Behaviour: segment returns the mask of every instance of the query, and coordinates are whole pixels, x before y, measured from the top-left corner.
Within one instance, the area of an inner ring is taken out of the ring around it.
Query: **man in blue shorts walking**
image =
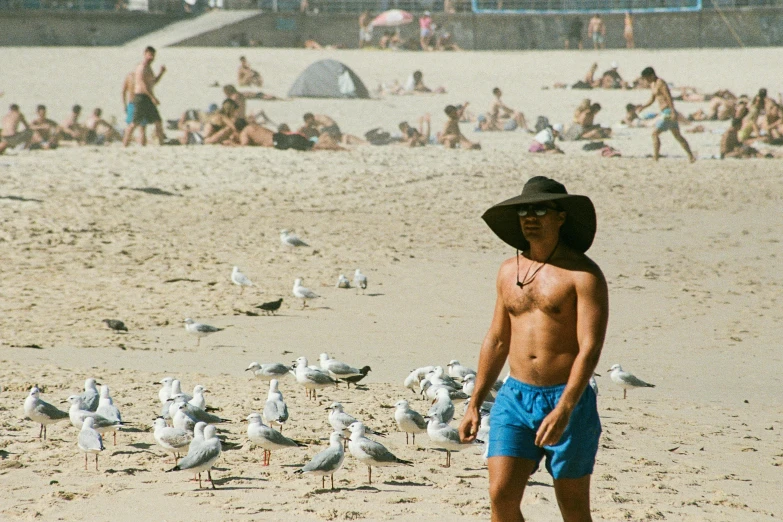
[[[608,318],[608,293],[606,281],[599,267],[584,254],[592,244],[596,228],[595,210],[589,197],[568,194],[562,183],[537,175],[525,184],[522,194],[493,206],[481,217],[499,237],[517,250],[517,255],[503,262],[497,277],[497,299],[491,326],[482,345],[474,394],[459,430],[463,441],[472,441],[477,434],[480,421],[479,408],[508,359],[510,375],[498,395],[492,411],[488,458],[492,521],[523,521],[520,505],[527,481],[542,459],[553,478],[556,497],[564,522],[590,521],[590,483],[601,431],[594,391],[587,385],[601,354]]]

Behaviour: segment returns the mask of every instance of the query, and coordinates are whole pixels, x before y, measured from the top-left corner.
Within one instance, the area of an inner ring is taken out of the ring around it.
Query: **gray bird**
[[[247,417],[248,423],[247,435],[249,440],[256,445],[260,446],[264,451],[263,462],[263,466],[268,466],[270,462],[272,450],[279,450],[294,447],[304,447],[305,445],[299,442],[284,436],[281,432],[277,431],[266,425],[262,422],[261,415],[257,413],[252,413]]]
[[[427,426],[427,433],[432,443],[440,448],[445,449],[447,453],[445,467],[450,467],[451,463],[451,452],[460,450],[474,443],[463,444],[457,430],[446,423],[436,416],[431,416]]]
[[[277,379],[270,380],[270,388],[268,394],[267,400],[264,407],[263,416],[270,425],[275,424],[280,425],[280,432],[282,432],[284,423],[288,420],[289,416],[288,409],[281,392],[279,392]]]
[[[223,330],[223,328],[220,328],[209,325],[196,322],[190,318],[184,319],[186,332],[197,337],[197,346],[199,346],[201,338]]]
[[[96,380],[92,378],[85,379],[84,390],[80,395],[80,396],[84,405],[84,409],[88,411],[95,412],[99,404],[100,395],[96,386]]]
[[[173,456],[175,466],[177,463],[177,458],[180,453],[186,451],[193,438],[191,434],[184,430],[177,428],[165,426],[165,420],[159,417],[153,423],[154,430],[153,435],[155,440],[158,445]]]
[[[127,332],[128,328],[126,326],[123,321],[114,319],[103,319],[102,321],[112,330],[116,332]]]
[[[281,363],[272,363],[260,364],[257,362],[252,362],[244,371],[252,371],[254,376],[260,379],[268,381],[275,379],[279,379],[291,373],[291,367],[285,365]]]
[[[347,384],[348,389],[352,383],[355,387],[359,382],[363,380],[371,370],[370,366],[366,365],[360,369],[360,375],[356,375],[348,377],[338,379],[339,381],[348,383]]]
[[[95,468],[98,472],[98,454],[105,449],[103,443],[100,433],[94,428],[94,418],[90,417],[86,417],[80,431],[77,444],[80,450],[85,453],[85,470],[87,469],[88,459],[88,454],[93,453],[95,456]]]
[[[625,400],[627,396],[627,390],[630,389],[642,387],[655,387],[655,385],[643,381],[632,374],[623,370],[619,364],[615,364],[609,369],[610,373],[610,377],[613,382],[623,388],[624,398]]]
[[[449,423],[454,418],[455,410],[454,404],[450,398],[448,389],[444,388],[439,388],[437,394],[437,398],[435,402],[428,411],[428,416],[437,416],[444,421],[442,422]]]
[[[328,448],[315,455],[311,461],[306,464],[301,469],[294,472],[294,474],[302,474],[306,473],[322,476],[322,490],[325,486],[325,476],[329,474],[331,481],[331,489],[334,490],[334,483],[333,476],[336,471],[340,469],[343,463],[345,454],[342,442],[344,438],[340,432],[333,432],[330,436],[330,444]]]
[[[371,474],[372,466],[381,467],[397,465],[412,465],[411,461],[401,459],[392,454],[388,449],[381,444],[366,437],[364,425],[360,422],[355,422],[349,428],[351,434],[348,446],[350,453],[361,462],[368,466],[368,480],[371,485]]]
[[[50,404],[40,399],[40,390],[36,387],[32,387],[29,394],[24,403],[24,409],[25,415],[33,421],[40,424],[39,437],[46,440],[47,426],[61,421],[62,420],[69,418],[69,413],[61,410]]]
[[[275,315],[276,311],[280,308],[283,301],[283,297],[275,301],[266,302],[259,305],[255,307],[265,312],[266,316],[270,314]]]
[[[394,417],[399,429],[406,433],[406,444],[408,444],[409,434],[412,435],[412,443],[415,443],[415,435],[418,433],[425,433],[427,430],[427,423],[423,417],[417,412],[411,409],[407,400],[400,400],[395,405],[396,408]]]
[[[188,453],[179,463],[167,472],[187,470],[198,474],[199,490],[202,486],[201,473],[206,471],[213,489],[217,489],[211,476],[211,469],[219,458],[222,451],[221,443],[216,434],[216,428],[211,425],[207,425],[203,430],[203,440],[198,441],[195,437],[190,445]]]

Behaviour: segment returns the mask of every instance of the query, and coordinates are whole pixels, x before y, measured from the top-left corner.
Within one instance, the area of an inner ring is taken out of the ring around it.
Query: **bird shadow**
[[[140,443],[133,443],[127,445],[138,449],[148,450],[154,445],[147,443],[142,443],[138,442]]]
[[[412,481],[403,481],[390,480],[382,482],[387,485],[400,486],[419,486],[421,487],[426,486],[430,486],[430,484],[414,482]]]
[[[124,455],[128,455],[149,454],[153,455],[157,456],[155,457],[160,456],[154,452],[147,450],[142,450],[140,451],[115,451],[111,453],[111,456]]]
[[[136,433],[146,433],[150,431],[149,429],[136,428],[123,426],[124,427],[120,430],[123,432]],[[135,444],[129,444],[132,446],[136,447],[138,447],[133,445]],[[147,445],[148,448],[151,445]]]
[[[554,486],[553,485],[533,480],[528,480],[527,484],[530,486],[536,486],[552,488]]]
[[[146,469],[136,468],[114,469],[110,468],[105,470],[105,473],[112,474],[116,474],[135,475],[138,473],[150,472]]]
[[[219,479],[215,479],[215,483],[218,485],[235,481],[263,482],[269,482],[269,479],[264,478],[260,477],[249,477],[229,476],[227,477],[222,477]],[[258,488],[244,487],[236,486],[235,489],[256,489]]]
[[[30,202],[43,203],[43,200],[36,199],[32,198],[27,198],[19,196],[7,195],[9,196],[0,196],[0,199],[4,199],[23,202]]]
[[[361,295],[365,295],[368,297],[376,297],[383,296],[386,294],[380,293],[369,293],[367,294],[363,294]]]

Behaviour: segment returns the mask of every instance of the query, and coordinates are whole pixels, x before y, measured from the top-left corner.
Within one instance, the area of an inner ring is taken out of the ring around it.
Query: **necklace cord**
[[[516,283],[519,288],[524,288],[524,286],[529,285],[535,278],[538,273],[551,259],[557,249],[559,245],[559,238],[558,241],[553,249],[548,256],[544,261],[533,273],[528,280],[528,275],[533,265],[533,261],[529,266],[521,282],[519,278],[519,251],[517,248],[517,281]]]

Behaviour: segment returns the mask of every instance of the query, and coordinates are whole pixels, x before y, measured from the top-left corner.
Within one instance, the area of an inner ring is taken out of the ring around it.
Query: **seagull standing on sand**
[[[192,417],[187,412],[187,405],[183,402],[178,402],[175,409],[174,414],[170,416],[173,428],[184,431],[188,433],[194,433],[198,421]]]
[[[101,385],[99,404],[96,413],[100,416],[115,422],[114,426],[112,427],[113,433],[114,444],[116,447],[116,432],[122,424],[122,420],[120,412],[114,404],[110,395],[110,391],[108,385]]]
[[[464,366],[460,364],[459,360],[452,360],[447,364],[448,376],[463,382],[467,375],[476,375],[476,371],[470,368]]]
[[[427,374],[436,368],[433,366],[424,366],[411,371],[404,381],[404,386],[410,389],[415,393],[417,393],[416,389],[418,388],[421,381]]]
[[[319,361],[321,369],[329,373],[329,374],[333,379],[337,379],[361,375],[361,370],[357,369],[335,359],[330,358],[327,353],[321,353],[319,357]]]
[[[449,395],[449,389],[442,387],[437,389],[437,399],[428,411],[428,417],[436,416],[445,423],[449,423],[454,418],[455,408],[453,403]]]
[[[95,412],[99,403],[100,395],[96,386],[96,380],[93,378],[89,378],[85,380],[84,388],[84,392],[80,394],[80,396],[84,405],[84,409],[88,411]]]
[[[314,292],[310,289],[302,286],[302,278],[297,278],[294,283],[292,291],[293,295],[298,299],[302,299],[303,304],[302,309],[304,309],[307,305],[307,300],[319,298],[320,296]]]
[[[213,490],[217,489],[211,476],[211,469],[220,456],[222,451],[222,447],[219,439],[216,434],[216,428],[210,424],[203,428],[204,440],[193,444],[196,440],[195,438],[191,443],[188,453],[178,464],[166,472],[188,470],[198,474],[199,490],[202,486],[201,477],[201,473],[206,471]]]
[[[170,400],[172,392],[172,383],[174,379],[171,377],[165,377],[158,383],[162,385],[158,392],[158,396],[161,403],[164,404]]]
[[[460,450],[474,443],[462,444],[459,434],[457,430],[441,420],[436,414],[430,417],[427,427],[427,432],[430,439],[435,446],[445,449],[447,453],[446,462],[442,467],[450,467],[451,463],[451,452]]]
[[[396,408],[394,416],[396,422],[399,429],[406,433],[406,444],[408,444],[409,433],[411,434],[413,444],[415,444],[415,435],[418,433],[425,433],[427,430],[427,423],[423,417],[417,412],[410,408],[407,400],[399,400],[395,405]]]
[[[88,458],[88,454],[91,453],[95,455],[95,468],[98,472],[98,455],[104,448],[103,442],[100,433],[93,428],[94,419],[88,416],[84,421],[79,434],[77,444],[80,450],[85,453],[85,470],[87,470]]]
[[[202,410],[206,410],[206,400],[204,394],[207,390],[205,389],[203,385],[195,385],[193,392],[193,396],[191,400],[187,402],[193,406]]]
[[[267,399],[263,412],[264,417],[270,425],[277,424],[280,428],[280,432],[282,433],[284,423],[288,420],[289,416],[288,410],[282,394],[278,388],[278,382],[275,378],[270,381],[270,386]]]
[[[324,388],[337,384],[337,381],[333,379],[325,372],[308,367],[308,360],[304,357],[299,357],[296,361],[294,369],[297,382],[306,388],[308,397],[310,397],[314,400],[317,399],[317,389]]]
[[[364,424],[360,422],[355,422],[348,427],[351,433],[348,447],[351,454],[368,467],[368,482],[372,485],[371,476],[371,472],[372,466],[380,467],[398,465],[412,465],[411,461],[401,459],[392,454],[388,449],[381,444],[366,437]]]
[[[164,419],[159,417],[154,421],[153,426],[154,430],[153,435],[155,440],[158,445],[173,456],[175,466],[177,463],[177,459],[179,455],[187,449],[193,437],[190,433],[182,429],[166,426]]]
[[[309,245],[303,241],[297,236],[292,234],[289,230],[285,229],[280,231],[280,240],[283,245],[291,247],[308,247]]]
[[[77,428],[82,429],[84,422],[87,418],[92,418],[93,422],[92,427],[99,432],[104,432],[113,429],[118,429],[122,422],[115,419],[108,419],[95,412],[91,412],[84,409],[84,404],[80,395],[72,395],[67,399],[71,404],[69,411],[69,417],[72,425]]]
[[[224,329],[196,322],[190,318],[185,318],[185,326],[186,332],[197,337],[197,346],[200,346],[200,337],[205,337],[213,333],[219,332]]]
[[[345,289],[350,289],[351,287],[350,282],[347,277],[343,274],[340,274],[337,281],[336,286],[336,288]]]
[[[69,417],[69,413],[61,410],[50,404],[40,399],[40,390],[36,387],[32,387],[29,394],[24,403],[24,409],[25,415],[33,421],[40,424],[39,437],[46,440],[46,435],[47,425],[56,423]]]
[[[249,286],[253,286],[252,282],[246,275],[239,271],[239,267],[234,266],[232,270],[231,277],[231,281],[236,285],[240,286],[240,295],[244,292],[244,287]]]
[[[257,413],[252,413],[247,418],[249,423],[247,431],[248,438],[252,443],[261,447],[264,451],[263,460],[263,466],[269,466],[272,450],[279,450],[292,447],[302,447],[304,444],[286,437],[280,432],[273,429],[262,422],[261,415]]]
[[[627,390],[630,389],[642,387],[655,387],[655,385],[643,381],[632,374],[623,370],[620,364],[615,364],[609,369],[611,381],[623,388],[624,398],[625,400],[627,396]]]
[[[363,294],[366,289],[368,285],[368,280],[366,276],[357,268],[355,271],[353,281],[357,289],[357,294],[360,288]]]
[[[322,476],[322,488],[325,488],[325,476],[329,475],[331,479],[331,489],[334,490],[334,483],[333,476],[335,472],[341,468],[344,460],[344,450],[342,442],[343,436],[340,432],[333,432],[330,436],[330,443],[328,448],[315,455],[312,460],[299,470],[295,471],[294,474],[300,474],[309,473]]]
[[[276,363],[260,364],[257,362],[252,362],[244,371],[252,371],[254,376],[266,381],[283,378],[291,372],[291,368],[281,363]]]

